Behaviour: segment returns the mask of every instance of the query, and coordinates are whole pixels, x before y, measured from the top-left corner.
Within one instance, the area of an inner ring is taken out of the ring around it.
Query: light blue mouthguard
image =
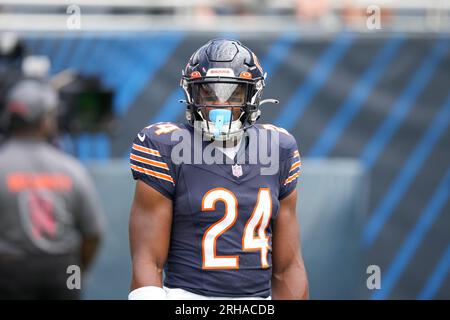
[[[215,128],[214,136],[217,138],[220,134],[223,126],[229,124],[231,120],[231,112],[230,110],[222,109],[214,109],[210,111],[209,112],[209,117],[212,122],[214,122]]]

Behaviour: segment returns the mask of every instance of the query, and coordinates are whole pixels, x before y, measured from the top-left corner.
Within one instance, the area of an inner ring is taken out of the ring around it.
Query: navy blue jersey
[[[146,183],[173,201],[173,221],[169,252],[165,270],[165,278],[164,285],[170,288],[180,288],[200,295],[231,297],[244,296],[267,297],[271,294],[272,261],[271,250],[272,225],[277,216],[280,201],[294,190],[301,170],[300,157],[295,139],[286,131],[271,125],[255,125],[248,129],[249,136],[243,137],[236,159],[229,159],[224,163],[207,163],[195,161],[198,150],[205,151],[212,143],[201,140],[200,148],[195,149],[194,129],[187,124],[159,123],[145,128],[139,133],[133,143],[130,161],[133,177]],[[276,134],[279,138],[276,145],[266,143],[267,155],[276,155],[276,170],[271,174],[262,174],[262,169],[270,166],[263,160],[251,158],[252,149],[262,137]],[[181,132],[184,134],[184,141],[190,146],[180,151],[179,141],[172,136]],[[180,162],[178,155],[182,155],[184,160]],[[212,155],[220,151],[214,148]]]

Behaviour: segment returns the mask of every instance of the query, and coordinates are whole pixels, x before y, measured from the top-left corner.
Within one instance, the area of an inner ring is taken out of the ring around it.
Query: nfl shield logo
[[[234,164],[236,165],[232,165],[232,173],[235,177],[239,178],[238,177],[242,176],[243,172],[242,170],[242,166],[238,164]]]

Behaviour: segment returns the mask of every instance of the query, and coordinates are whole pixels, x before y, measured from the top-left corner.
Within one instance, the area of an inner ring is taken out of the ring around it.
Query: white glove
[[[166,300],[167,296],[166,292],[163,288],[155,286],[147,286],[139,288],[138,288],[130,292],[128,296],[128,300]]]

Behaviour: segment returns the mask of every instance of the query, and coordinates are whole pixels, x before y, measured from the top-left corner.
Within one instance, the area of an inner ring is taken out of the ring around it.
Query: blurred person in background
[[[359,27],[366,28],[366,22],[368,18],[376,13],[373,8],[378,8],[380,16],[380,23],[384,25],[391,22],[393,13],[391,9],[379,5],[367,6],[352,0],[347,0],[341,4],[342,8],[340,14],[341,19],[344,24],[348,26]]]
[[[258,6],[257,4],[258,3],[253,0],[228,0],[230,1],[226,1],[222,2],[222,6],[219,7],[218,12],[219,14],[224,15],[238,15],[243,16],[252,14]]]
[[[329,2],[328,0],[295,0],[295,12],[297,17],[302,20],[320,20],[324,16],[328,14],[330,9]]]
[[[339,17],[334,10],[329,0],[295,0],[295,15],[297,19],[300,23],[310,24],[314,26],[314,28],[318,28],[334,29],[339,27],[342,23]]]
[[[6,96],[7,92],[12,85],[20,79],[22,73],[21,68],[25,52],[23,45],[20,41],[18,35],[12,32],[1,32],[0,35],[0,115],[4,107],[4,102],[3,100]],[[4,133],[5,128],[0,125],[0,145],[4,139],[5,131]]]
[[[80,290],[68,288],[68,266],[77,265],[81,270],[81,275],[85,275],[95,256],[103,233],[104,223],[104,215],[92,182],[85,168],[74,158],[58,150],[49,143],[57,133],[57,116],[58,94],[44,79],[22,79],[9,90],[5,98],[4,123],[7,128],[7,138],[0,148],[0,299],[80,299]]]

